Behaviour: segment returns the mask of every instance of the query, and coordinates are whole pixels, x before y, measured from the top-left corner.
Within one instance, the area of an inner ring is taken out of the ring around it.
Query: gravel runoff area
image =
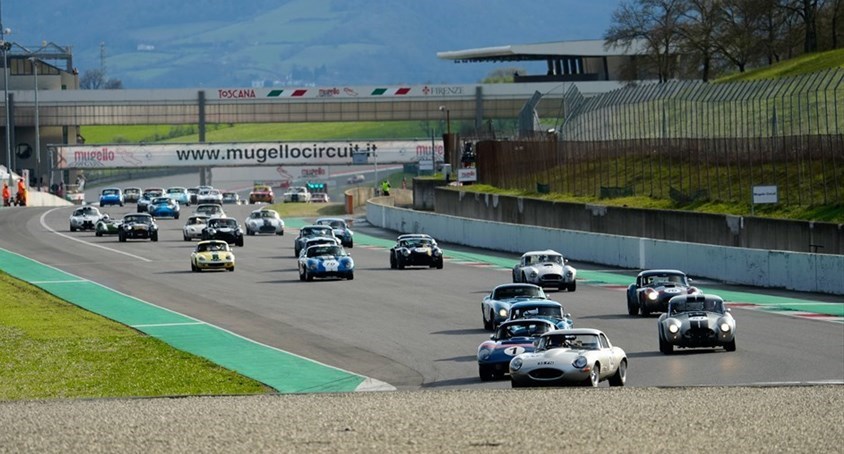
[[[562,452],[567,449],[582,449],[597,452],[839,452],[844,442],[844,385],[812,386],[563,389],[380,392],[370,393],[32,401],[0,401],[0,452],[170,453],[175,452],[360,452],[364,453],[409,452]]]

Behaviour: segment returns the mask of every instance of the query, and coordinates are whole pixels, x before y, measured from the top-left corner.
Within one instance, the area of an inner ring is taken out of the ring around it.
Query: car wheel
[[[284,235],[284,233],[283,229],[282,229],[275,233],[277,234],[275,235],[282,236]]]
[[[724,345],[725,350],[729,352],[733,352],[736,351],[736,342],[734,338],[733,340],[728,343]]]
[[[194,272],[198,272],[200,271],[198,267],[192,262],[191,263],[191,271]]]
[[[437,264],[436,268],[439,269],[443,269],[444,264],[442,259],[440,259]]]
[[[494,371],[492,367],[487,365],[479,365],[479,374],[481,381],[492,381],[495,377]]]
[[[609,378],[609,382],[610,386],[624,386],[626,383],[626,374],[627,364],[626,360],[622,360],[620,363],[616,372],[613,376]]]
[[[121,233],[120,235],[119,233],[119,241],[122,242],[126,242],[126,238],[125,234]]]
[[[348,248],[353,248],[354,246],[354,242],[352,241],[351,240],[348,244]]]
[[[177,212],[174,217],[177,221],[179,219],[180,215],[181,214]]]
[[[313,275],[310,274],[306,268],[305,273],[306,282],[307,281],[313,281]]]
[[[568,289],[569,292],[575,292],[576,290],[577,285],[576,281],[569,284]]]
[[[598,387],[600,380],[600,365],[597,363],[595,363],[591,370],[589,376],[584,383],[585,386]]]
[[[299,277],[300,281],[305,281],[305,276],[302,270],[300,268],[299,273]]]
[[[255,234],[254,233],[251,229],[247,229],[246,231],[247,235],[251,236]]]
[[[95,233],[95,236],[100,237],[102,236],[102,232],[99,230],[98,229]]]
[[[390,259],[390,268],[392,269],[396,269],[397,267],[397,265],[395,257],[391,254]]]
[[[521,274],[521,278],[520,282],[528,283],[526,282],[528,282],[525,274],[523,273]]]
[[[661,353],[668,355],[673,353],[673,344],[667,342],[667,341],[663,340],[661,336],[660,335],[659,342],[659,348]]]
[[[482,304],[482,318],[484,330],[488,331],[492,331],[492,321],[490,320],[488,321],[486,316],[486,312]]]
[[[190,237],[186,234],[183,234],[183,237],[184,241],[190,241]]]
[[[401,270],[405,268],[405,265],[402,260],[400,256],[399,258],[396,259],[397,263],[397,268]]]
[[[239,247],[243,247],[244,245],[244,240],[242,236],[236,239],[236,245]]]
[[[639,308],[635,301],[630,299],[629,295],[628,294],[627,302],[628,314],[631,316],[637,316],[639,312]]]
[[[233,267],[226,269],[230,272],[234,272],[235,271],[235,267]]]
[[[528,386],[511,378],[511,387],[514,388],[523,388]]]
[[[650,312],[643,303],[640,308],[640,312],[642,317],[646,317],[650,316]]]
[[[354,274],[353,272],[349,272],[347,276],[347,279],[350,280],[354,280]]]
[[[70,231],[73,232],[75,232],[77,229],[73,226],[71,224],[70,229]]]
[[[156,242],[158,241],[158,236],[157,232],[155,233],[153,233],[150,237],[151,241]]]

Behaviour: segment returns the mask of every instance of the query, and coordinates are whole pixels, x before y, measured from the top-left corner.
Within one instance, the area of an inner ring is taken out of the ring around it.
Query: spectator
[[[390,192],[391,186],[388,180],[384,180],[381,184],[381,195],[385,196],[389,196]]]
[[[18,206],[26,206],[27,199],[26,186],[22,178],[18,180],[16,200]]]
[[[11,202],[11,193],[7,183],[5,181],[3,184],[2,196],[3,200],[3,206],[10,206]]]

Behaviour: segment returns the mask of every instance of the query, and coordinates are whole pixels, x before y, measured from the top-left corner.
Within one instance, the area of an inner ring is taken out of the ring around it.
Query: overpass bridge
[[[55,167],[57,156],[50,156],[47,145],[75,145],[82,142],[79,127],[94,125],[198,125],[202,143],[206,124],[395,121],[472,121],[477,131],[483,131],[484,122],[491,119],[515,119],[528,101],[538,92],[543,98],[534,108],[541,118],[562,118],[564,95],[574,86],[585,97],[620,88],[618,81],[586,82],[549,82],[514,84],[451,84],[311,87],[156,89],[134,90],[10,90],[9,105],[13,153],[0,153],[0,161],[18,170],[29,169],[31,175],[46,175]],[[45,85],[38,80],[38,88]]]

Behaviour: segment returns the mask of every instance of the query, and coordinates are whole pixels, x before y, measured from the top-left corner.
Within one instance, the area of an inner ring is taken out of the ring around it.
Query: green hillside
[[[802,75],[834,68],[844,68],[844,48],[834,50],[803,55],[799,57],[779,62],[773,65],[744,72],[739,72],[725,76],[714,81],[718,83],[774,79]]]

